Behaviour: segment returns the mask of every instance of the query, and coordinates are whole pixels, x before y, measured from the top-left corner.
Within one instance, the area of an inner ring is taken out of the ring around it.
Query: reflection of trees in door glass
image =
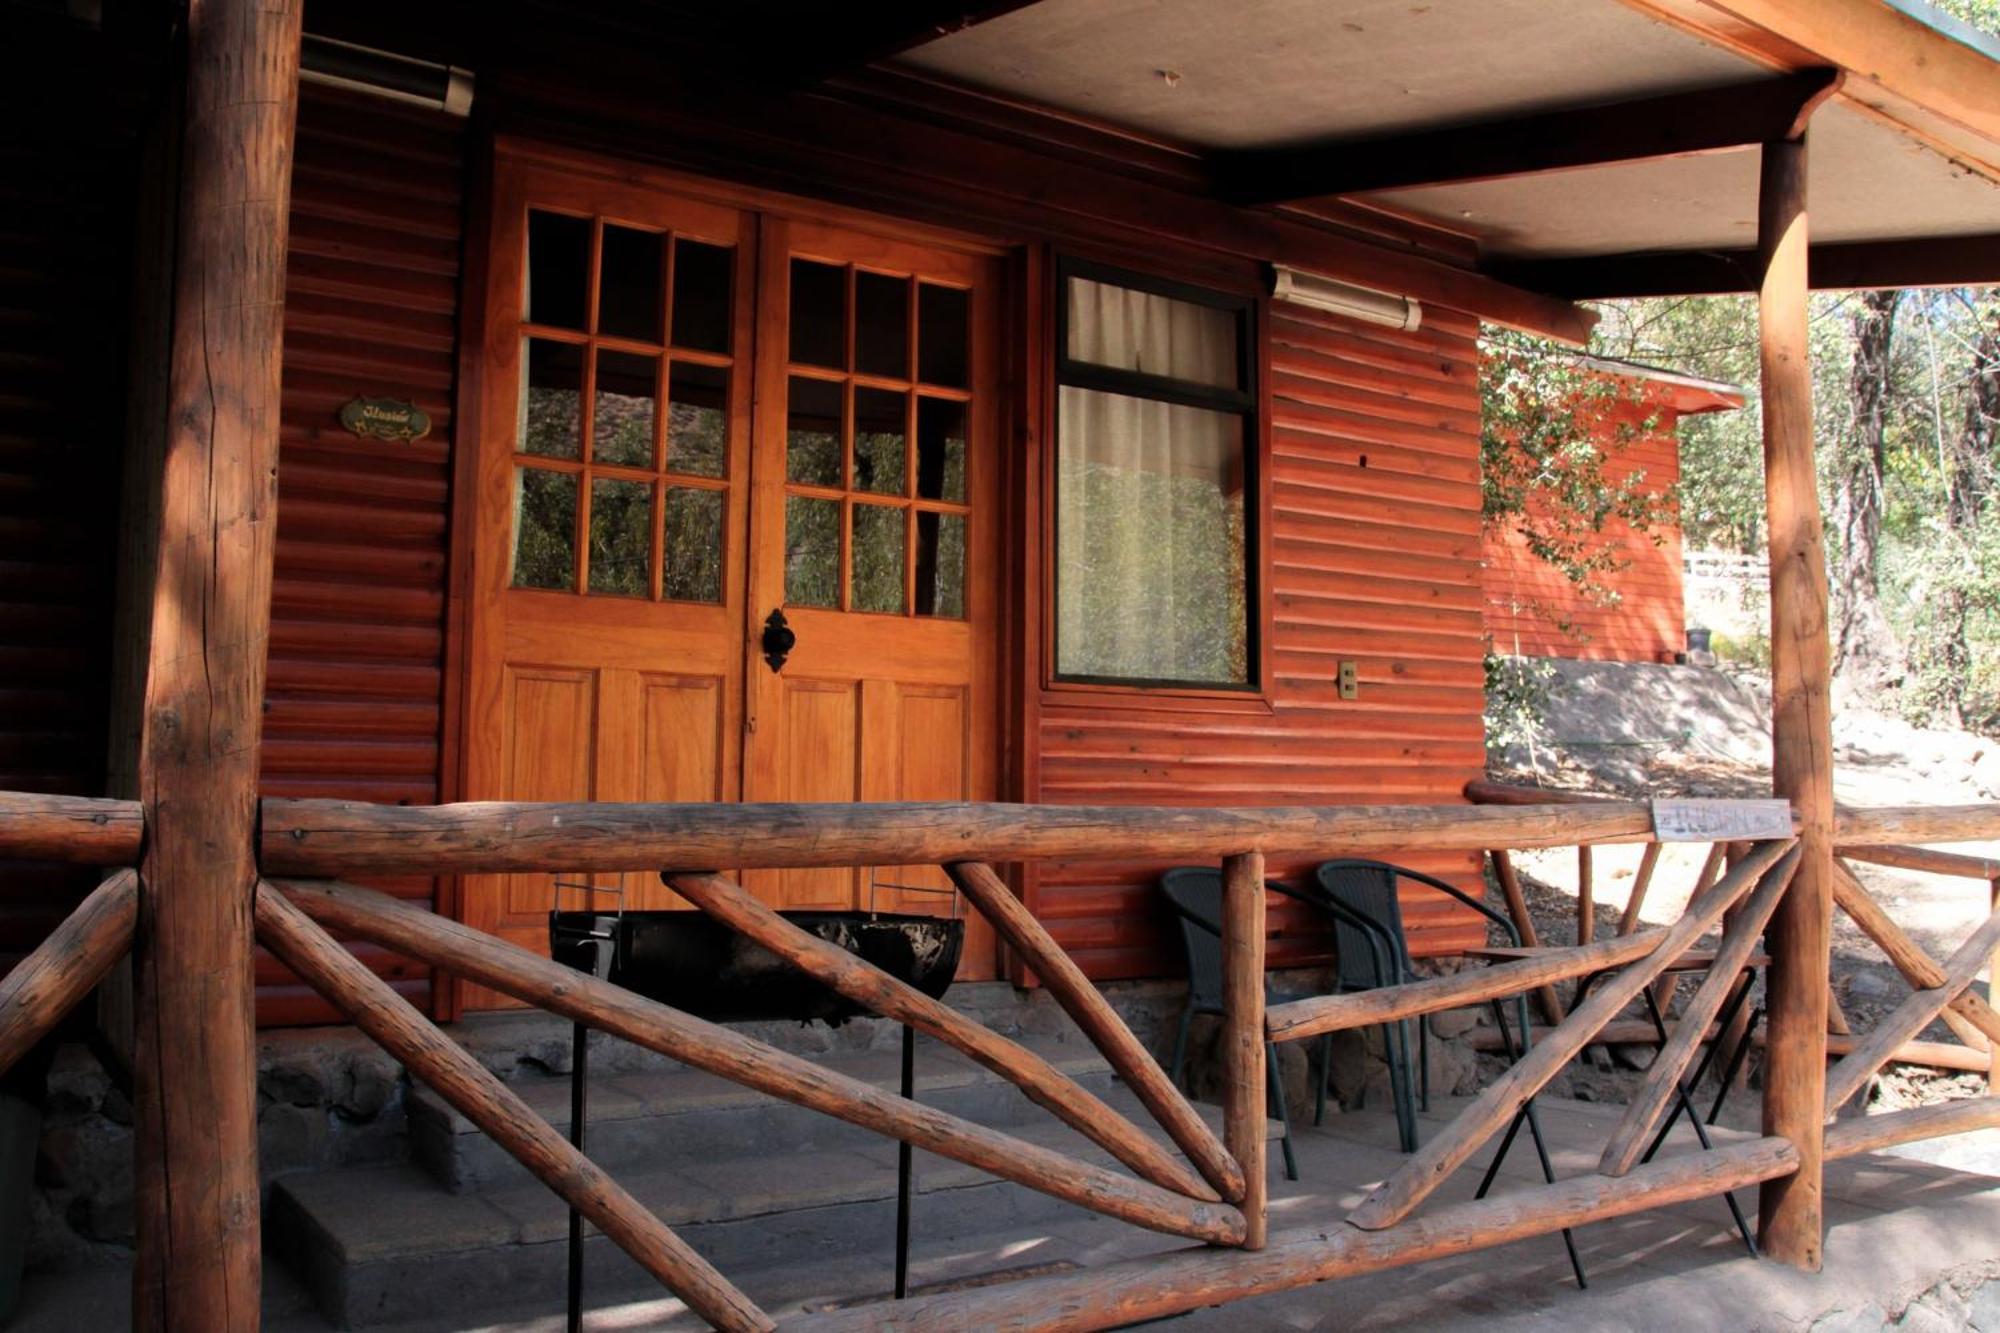
[[[900,508],[856,503],[853,508],[852,561],[850,608],[857,611],[900,613],[904,608],[904,553],[905,511]]]
[[[516,468],[515,553],[513,587],[568,590],[573,586],[573,561],[577,492],[576,476],[540,468]]]
[[[672,600],[718,603],[722,600],[722,564],[724,553],[723,494],[720,490],[673,487],[667,493],[665,552],[663,574],[663,597]]]
[[[918,511],[917,516],[916,589],[916,615],[960,619],[965,617],[964,590],[966,547],[966,521],[964,516]]]
[[[788,604],[831,608],[839,605],[840,501],[792,495],[786,498],[785,598]]]
[[[643,598],[650,594],[651,518],[652,485],[645,483],[599,477],[593,480],[591,491],[588,585],[590,592]]]

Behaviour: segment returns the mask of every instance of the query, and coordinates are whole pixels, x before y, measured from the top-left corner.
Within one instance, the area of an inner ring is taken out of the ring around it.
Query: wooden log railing
[[[916,1302],[864,1317],[887,1328],[1011,1321],[1023,1326],[1093,1327],[1473,1248],[1791,1174],[1801,1155],[1782,1137],[1634,1167],[1634,1154],[1712,1023],[1721,995],[1782,896],[1799,854],[1784,840],[1750,846],[1668,926],[1640,928],[1633,908],[1616,936],[1407,985],[1263,1008],[1264,856],[1427,844],[1475,851],[1643,841],[1648,867],[1658,853],[1644,803],[1571,801],[1402,811],[1391,807],[1211,811],[963,806],[476,806],[380,809],[328,802],[264,802],[263,861],[316,875],[257,882],[258,937],[711,1322],[726,1328],[771,1328],[768,1317],[336,943],[336,936],[369,941],[743,1084],[1141,1227],[1222,1247]],[[418,874],[438,869],[551,871],[733,863],[747,868],[908,863],[936,858],[1129,1083],[1188,1164],[1030,1053],[790,926],[720,874],[668,871],[669,883],[707,912],[873,1010],[923,1028],[1005,1075],[1136,1173],[1131,1177],[890,1095],[408,904],[323,877],[331,867]],[[1535,992],[1595,971],[1608,979],[1350,1215],[1353,1231],[1267,1232],[1263,1045]],[[1104,999],[988,865],[1007,858],[1128,859],[1137,846],[1162,859],[1225,853],[1224,1133],[1218,1139]],[[1608,1040],[1619,1012],[1706,931],[1728,921],[1719,956],[1591,1177],[1411,1217],[1436,1187],[1589,1042]],[[1840,900],[1917,989],[1876,1033],[1825,1043],[1845,1056],[1828,1087],[1852,1092],[1884,1059],[1908,1056],[1927,1016],[1948,1012],[1987,1048],[1949,1047],[1947,1060],[1991,1059],[2000,1017],[1964,985],[2000,943],[1999,913],[1942,965],[1930,959],[1849,876]],[[113,874],[0,988],[0,1070],[50,1027],[131,943],[141,885],[130,870]],[[84,863],[139,853],[146,830],[123,804],[0,795],[0,848]],[[2000,837],[2000,808],[1842,812],[1841,843],[1894,866],[1974,876],[1991,862],[1902,846],[1897,837]],[[2000,1122],[2000,1097],[1836,1124],[1824,1144],[1832,1157]],[[842,1313],[805,1321],[835,1329],[863,1317]]]

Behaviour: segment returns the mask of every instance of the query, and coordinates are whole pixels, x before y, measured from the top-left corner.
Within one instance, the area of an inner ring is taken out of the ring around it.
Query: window
[[[1059,680],[1234,689],[1254,688],[1255,648],[1250,631],[1255,396],[1249,356],[1252,302],[1075,262],[1061,266],[1056,465],[1055,674]]]

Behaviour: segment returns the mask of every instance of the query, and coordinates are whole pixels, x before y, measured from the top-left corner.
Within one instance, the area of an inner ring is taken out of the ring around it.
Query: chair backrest
[[[1220,870],[1210,867],[1182,867],[1165,872],[1160,879],[1161,890],[1173,908],[1186,958],[1191,1003],[1198,1012],[1223,1013],[1222,947],[1221,932],[1223,882]]]
[[[1399,869],[1391,864],[1372,860],[1340,859],[1319,864],[1314,875],[1320,890],[1336,902],[1376,923],[1387,933],[1394,948],[1393,967],[1408,970],[1409,960],[1398,896]],[[1334,915],[1338,979],[1343,989],[1364,989],[1377,985],[1373,946],[1367,933],[1360,926]],[[1389,977],[1391,985],[1401,977]]]

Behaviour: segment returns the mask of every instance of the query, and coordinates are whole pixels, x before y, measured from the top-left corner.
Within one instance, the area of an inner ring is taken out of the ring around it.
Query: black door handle
[[[761,646],[764,658],[774,673],[780,671],[797,642],[797,635],[789,625],[781,609],[774,609],[766,619],[761,639]]]

